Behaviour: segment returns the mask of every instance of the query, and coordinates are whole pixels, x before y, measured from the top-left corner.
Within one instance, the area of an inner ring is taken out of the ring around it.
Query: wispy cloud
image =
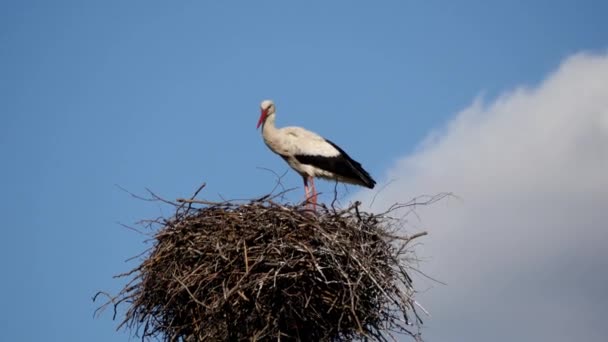
[[[420,268],[448,284],[443,286],[419,278],[419,289],[431,288],[419,297],[432,314],[425,331],[430,341],[604,341],[608,334],[608,326],[603,321],[608,314],[608,167],[608,55],[578,54],[565,60],[559,68],[538,85],[518,88],[503,94],[489,104],[478,98],[469,108],[462,111],[443,129],[432,133],[414,154],[398,160],[383,181],[395,180],[375,200],[373,208],[383,209],[395,202],[405,201],[416,195],[452,191],[463,200],[445,200],[430,207],[420,209],[420,222],[412,217],[412,223],[430,232],[418,252],[425,261]],[[358,194],[364,202],[371,203],[371,195]]]

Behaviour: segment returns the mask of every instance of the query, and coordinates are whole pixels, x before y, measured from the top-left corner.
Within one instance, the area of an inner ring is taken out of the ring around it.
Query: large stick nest
[[[154,246],[142,256],[144,261],[130,272],[119,276],[130,277],[130,282],[105,305],[113,303],[115,312],[120,303],[129,305],[120,327],[127,327],[145,340],[155,338],[165,341],[252,340],[348,341],[355,339],[386,340],[392,331],[418,337],[417,328],[422,322],[417,312],[410,272],[415,261],[410,246],[412,240],[426,233],[399,237],[400,221],[389,217],[390,211],[382,214],[365,213],[359,210],[359,203],[341,210],[320,206],[314,213],[306,205],[281,205],[268,197],[243,203],[228,202],[216,203],[184,200],[173,217],[155,221],[161,225],[153,236]],[[200,207],[192,208],[192,202],[199,203]]]

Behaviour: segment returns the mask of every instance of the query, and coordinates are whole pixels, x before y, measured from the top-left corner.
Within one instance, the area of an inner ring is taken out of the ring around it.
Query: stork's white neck
[[[263,139],[266,145],[274,152],[281,155],[285,155],[284,149],[286,145],[281,142],[280,130],[276,128],[275,123],[275,114],[273,113],[267,117],[263,124],[262,129],[262,133]]]
[[[262,126],[262,133],[265,138],[267,138],[274,135],[275,134],[277,129],[275,125],[275,119],[276,117],[274,113],[273,113],[266,118]]]

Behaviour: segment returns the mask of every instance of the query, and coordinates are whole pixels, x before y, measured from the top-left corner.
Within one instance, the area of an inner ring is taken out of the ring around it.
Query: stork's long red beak
[[[259,120],[257,124],[256,128],[257,130],[264,121],[265,121],[267,114],[268,109],[263,109],[262,108],[261,113]]]

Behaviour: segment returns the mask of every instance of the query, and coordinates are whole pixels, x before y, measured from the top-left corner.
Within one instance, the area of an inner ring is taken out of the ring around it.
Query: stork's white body
[[[290,166],[301,175],[311,177],[318,177],[328,179],[333,179],[343,181],[348,181],[333,172],[325,170],[310,164],[303,164],[294,156],[303,155],[331,157],[338,157],[341,153],[323,138],[315,133],[299,127],[292,127],[276,128],[274,125],[274,118],[270,117],[265,123],[262,130],[264,141],[269,148],[274,152],[285,159]]]
[[[271,150],[280,156],[297,172],[303,177],[305,188],[308,196],[307,184],[310,179],[315,194],[313,178],[317,177],[365,186],[370,188],[374,188],[375,182],[359,163],[350,158],[342,149],[330,141],[315,133],[299,127],[292,127],[276,128],[275,123],[275,110],[273,101],[266,100],[261,103],[262,114],[258,126],[262,123],[262,133],[264,141]]]

